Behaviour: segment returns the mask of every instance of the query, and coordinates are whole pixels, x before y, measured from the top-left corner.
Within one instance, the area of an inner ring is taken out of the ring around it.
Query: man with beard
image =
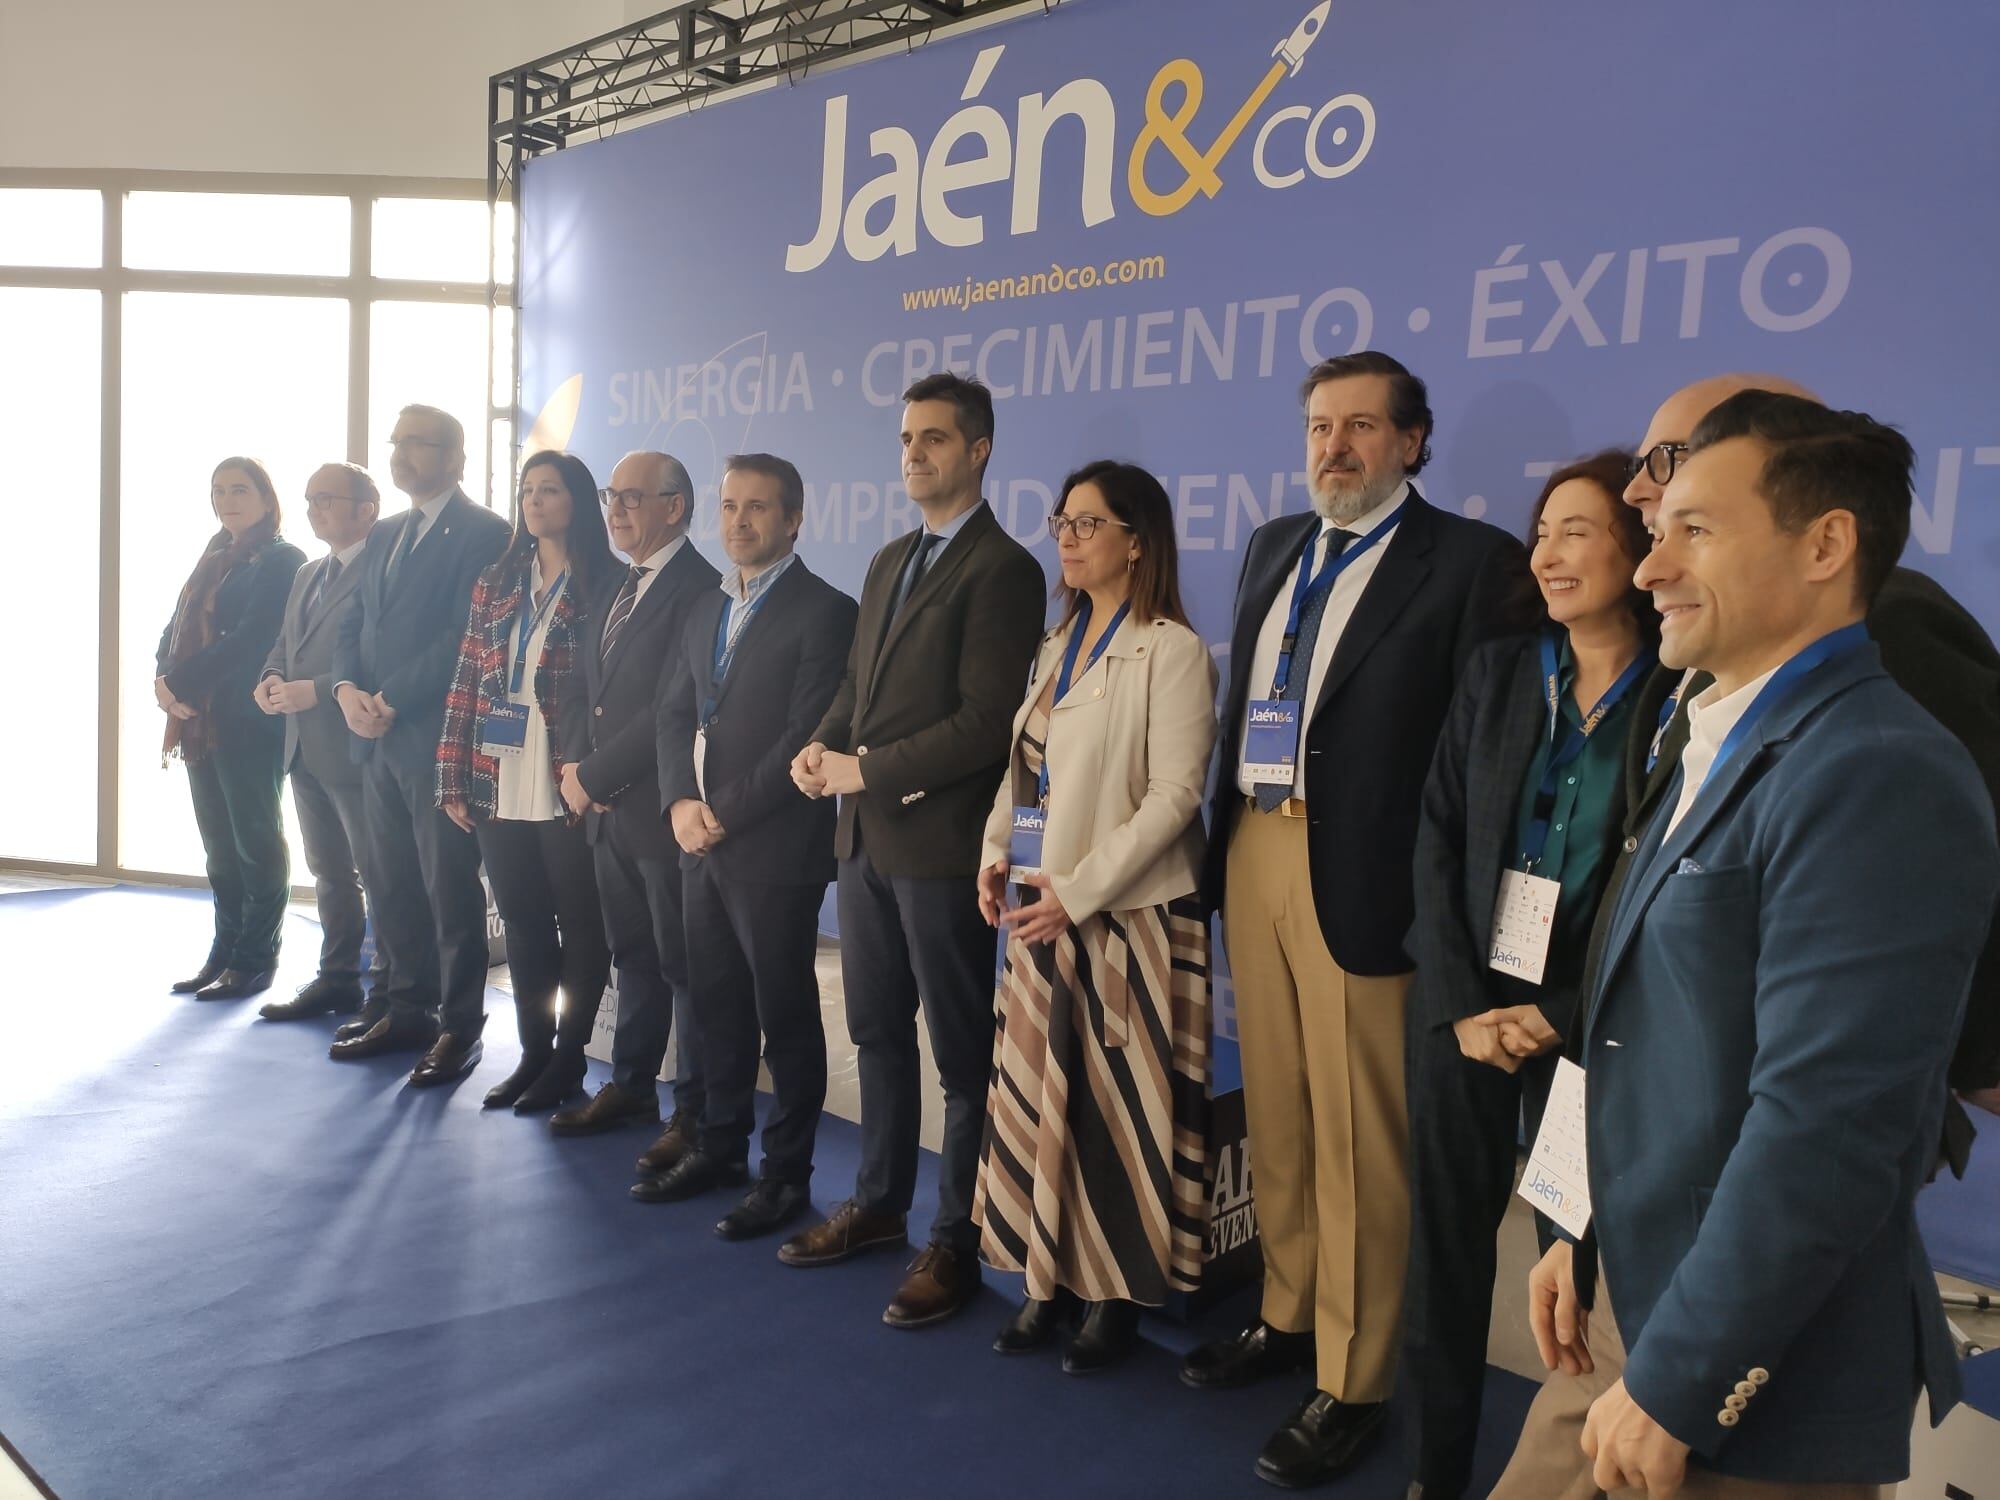
[[[1238,1334],[1196,1349],[1181,1374],[1194,1387],[1229,1387],[1316,1366],[1317,1382],[1259,1455],[1257,1474],[1286,1488],[1320,1483],[1349,1466],[1380,1430],[1398,1348],[1409,1217],[1403,1060],[1404,1006],[1413,967],[1402,946],[1413,917],[1412,861],[1421,790],[1460,668],[1481,641],[1532,626],[1538,611],[1524,547],[1499,529],[1433,509],[1410,481],[1429,457],[1432,420],[1425,384],[1392,357],[1370,350],[1321,362],[1304,380],[1308,472],[1315,515],[1274,519],[1252,535],[1238,584],[1222,735],[1225,759],[1213,805],[1206,891],[1220,911],[1236,989],[1246,1108],[1265,1270],[1261,1316]]]

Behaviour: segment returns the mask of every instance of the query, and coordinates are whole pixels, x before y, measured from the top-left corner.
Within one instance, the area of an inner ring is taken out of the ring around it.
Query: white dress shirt
[[[1309,667],[1301,716],[1299,753],[1296,758],[1293,797],[1305,798],[1305,735],[1335,649],[1364,591],[1390,545],[1396,528],[1392,528],[1338,575],[1330,590]],[[1299,568],[1304,560],[1302,556],[1285,574],[1259,632],[1249,667],[1249,700],[1270,697]],[[1344,530],[1364,539],[1411,494],[1407,481],[1385,500],[1343,527],[1324,520],[1315,542],[1333,530]],[[1248,717],[1235,747],[1237,788],[1247,796],[1255,796],[1255,787],[1242,774]],[[1314,562],[1323,561],[1323,546],[1315,544]]]
[[[510,687],[516,661],[527,661],[520,691],[510,693],[510,701],[527,709],[527,721],[521,754],[496,756],[498,768],[496,818],[539,822],[563,815],[552,770],[553,756],[548,727],[535,691],[536,674],[557,609],[552,606],[545,611],[524,643],[518,615],[510,630],[506,681]],[[545,585],[538,561],[531,565],[530,589],[538,595]],[[536,607],[532,598],[522,600],[522,610],[532,619]]]
[[[1688,702],[1689,738],[1681,757],[1682,787],[1679,800],[1662,836],[1670,837],[1701,791],[1725,739],[1775,673],[1776,667],[1725,696],[1716,696],[1716,683]]]
[[[409,551],[413,552],[428,536],[442,510],[457,491],[455,487],[412,507],[418,515],[416,534],[410,545]]]

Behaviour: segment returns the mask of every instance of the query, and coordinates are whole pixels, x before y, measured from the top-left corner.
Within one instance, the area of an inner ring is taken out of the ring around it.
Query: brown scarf
[[[239,564],[259,552],[277,533],[276,521],[268,514],[235,539],[225,528],[212,537],[180,595],[170,635],[167,673],[212,645],[216,639],[215,600],[221,586]],[[192,720],[168,716],[163,742],[163,755],[177,752],[190,764],[201,762],[215,746],[207,694],[189,705],[198,711]]]

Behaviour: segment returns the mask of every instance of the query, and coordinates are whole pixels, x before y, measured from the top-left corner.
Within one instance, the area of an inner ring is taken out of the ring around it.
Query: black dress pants
[[[1411,1473],[1431,1493],[1454,1496],[1468,1484],[1482,1402],[1497,1257],[1496,1240],[1514,1186],[1518,1130],[1525,1110],[1527,1138],[1531,1142],[1545,1109],[1558,1052],[1528,1060],[1515,1075],[1463,1056],[1452,1027],[1412,1027],[1406,1057],[1412,1185],[1411,1260],[1406,1286],[1403,1373],[1407,1456]]]
[[[256,726],[251,732],[229,736],[187,767],[194,812],[206,859],[206,872],[213,896],[214,928],[210,958],[225,967],[251,973],[276,968],[290,879],[289,856],[283,829],[281,802],[283,737]]]
[[[818,913],[824,897],[824,885],[779,885],[728,879],[705,858],[683,872],[687,950],[696,1018],[701,1034],[706,1097],[701,1136],[703,1149],[721,1160],[745,1160],[753,1127],[760,1031],[775,1098],[763,1132],[762,1176],[804,1185],[810,1179],[814,1143],[827,1089],[827,1058],[815,964]]]
[[[606,933],[618,975],[618,1011],[613,1049],[613,1079],[624,1092],[654,1092],[669,1040],[676,1034],[675,1110],[698,1122],[704,1111],[705,1089],[697,1021],[692,1007],[682,914],[682,876],[676,862],[640,857],[624,820],[631,813],[619,809],[601,818],[593,855]]]
[[[458,1038],[477,1037],[483,1029],[485,984],[489,963],[485,894],[479,879],[479,846],[473,835],[457,827],[435,803],[435,765],[428,761],[406,768],[378,745],[364,769],[364,793],[369,842],[378,882],[376,917],[378,942],[387,943],[391,975],[389,1002],[394,1017],[413,1026],[433,1024]]]
[[[929,1235],[932,1243],[963,1253],[976,1253],[980,1234],[970,1215],[995,1037],[996,934],[978,914],[975,878],[919,878],[882,875],[864,850],[839,864],[838,893],[843,981],[849,1033],[857,1051],[861,1098],[862,1158],[854,1198],[865,1210],[889,1214],[907,1213],[914,1194],[921,1122],[920,1053],[916,1029],[919,996],[945,1098],[938,1209]]]
[[[558,1051],[578,1082],[587,1068],[583,1050],[590,1037],[609,974],[610,958],[591,855],[582,827],[557,819],[530,821],[491,818],[476,825],[478,845],[503,923],[520,1039],[525,1058],[547,1058]],[[565,999],[559,1023],[556,1002],[559,989]]]

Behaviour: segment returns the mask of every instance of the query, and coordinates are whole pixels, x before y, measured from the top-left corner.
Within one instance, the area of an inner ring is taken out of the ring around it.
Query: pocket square
[[[1674,873],[1678,875],[1700,874],[1705,873],[1704,868],[1699,862],[1689,858],[1682,858],[1679,863]]]

